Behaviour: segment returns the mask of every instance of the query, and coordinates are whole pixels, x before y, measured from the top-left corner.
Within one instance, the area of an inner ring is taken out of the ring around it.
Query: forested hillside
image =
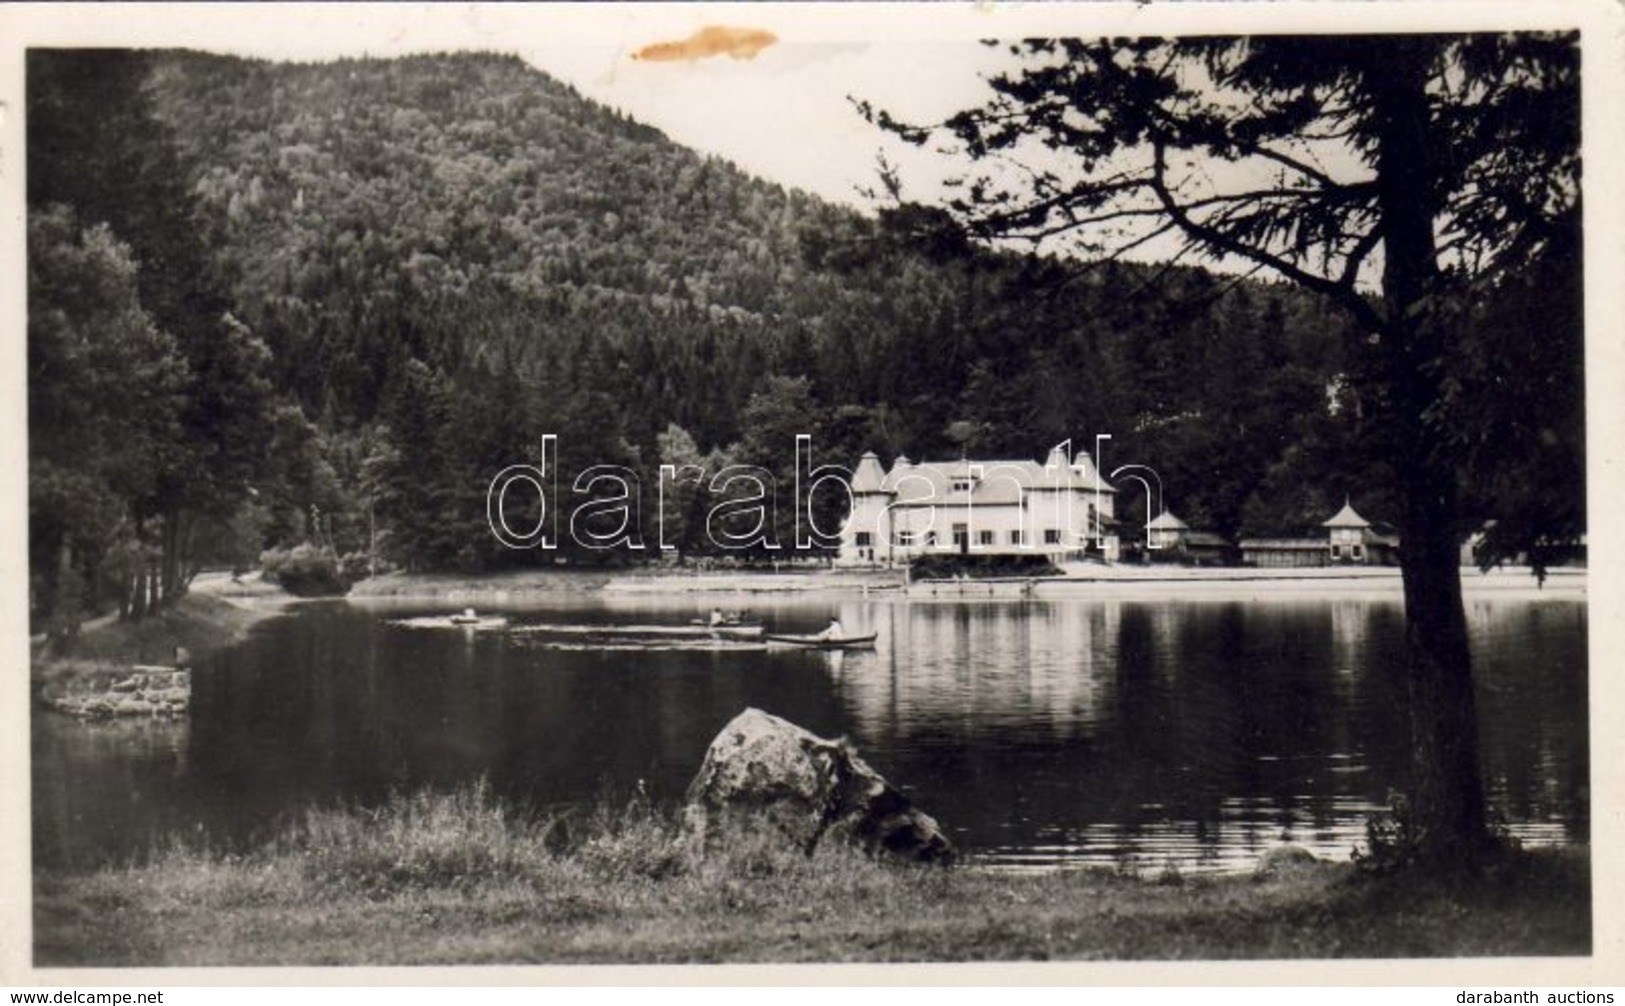
[[[452,55],[294,65],[183,53],[32,51],[28,64],[30,255],[31,541],[36,611],[150,601],[182,588],[188,568],[308,541],[414,568],[484,568],[553,558],[501,548],[487,528],[485,487],[503,466],[538,460],[543,435],[557,435],[565,489],[590,464],[623,464],[654,478],[658,464],[750,462],[789,476],[795,432],[813,434],[817,463],[854,464],[857,454],[1041,456],[1055,441],[1112,435],[1105,468],[1136,461],[1162,473],[1171,506],[1194,525],[1226,533],[1286,531],[1319,520],[1345,493],[1381,518],[1388,478],[1358,445],[1360,405],[1340,381],[1352,332],[1347,320],[1298,291],[1180,267],[1047,260],[971,247],[934,211],[903,207],[869,217],[742,174],[590,101],[511,56]],[[691,493],[667,500],[668,539],[703,550]],[[572,562],[609,559],[564,545]]]

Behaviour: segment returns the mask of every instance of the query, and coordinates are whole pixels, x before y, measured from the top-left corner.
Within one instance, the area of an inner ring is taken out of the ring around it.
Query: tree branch
[[[1266,267],[1306,288],[1334,299],[1351,312],[1362,325],[1375,332],[1385,328],[1385,321],[1358,292],[1352,283],[1332,280],[1307,270],[1280,256],[1232,237],[1221,230],[1206,225],[1194,219],[1175,197],[1167,184],[1166,145],[1162,139],[1153,139],[1153,170],[1148,182],[1167,214],[1187,233],[1200,242],[1220,251],[1242,257]]]

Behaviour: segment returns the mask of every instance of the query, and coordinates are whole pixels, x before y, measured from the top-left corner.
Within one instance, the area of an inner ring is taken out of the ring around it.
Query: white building
[[[1085,451],[1070,460],[1059,446],[1041,463],[1030,460],[928,462],[916,464],[900,456],[886,472],[873,452],[864,453],[852,478],[853,509],[843,529],[838,565],[902,564],[925,554],[1008,555],[1042,555],[1055,560],[1090,551],[1111,562],[1118,558],[1118,542],[1113,529],[1115,488],[1106,483]]]

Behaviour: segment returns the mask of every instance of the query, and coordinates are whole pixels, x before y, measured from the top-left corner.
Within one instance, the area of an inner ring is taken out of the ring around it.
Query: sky
[[[853,206],[872,205],[859,191],[877,186],[879,153],[902,167],[906,195],[933,191],[948,166],[867,124],[853,106],[853,99],[865,100],[910,121],[931,122],[976,103],[988,93],[981,75],[998,64],[997,55],[973,41],[933,43],[806,41],[789,33],[748,60],[722,55],[694,61],[649,61],[634,59],[632,47],[567,45],[520,49],[518,54],[537,67],[574,85],[582,93],[657,127],[679,143],[729,159],[750,173]]]

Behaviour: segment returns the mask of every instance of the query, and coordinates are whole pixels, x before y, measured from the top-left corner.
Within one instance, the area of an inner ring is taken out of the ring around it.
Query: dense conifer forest
[[[812,435],[816,462],[852,465],[864,449],[891,457],[1040,457],[1061,439],[1085,449],[1109,433],[1105,470],[1134,461],[1161,473],[1168,506],[1194,526],[1228,535],[1294,532],[1315,526],[1348,496],[1372,519],[1386,517],[1392,477],[1366,444],[1346,362],[1357,330],[1344,315],[1295,289],[1183,266],[1060,260],[970,244],[940,212],[902,204],[867,215],[747,175],[583,97],[514,57],[466,54],[299,65],[176,52],[42,51],[28,55],[30,527],[33,606],[41,628],[114,607],[133,616],[178,594],[201,564],[257,565],[262,551],[308,544],[349,558],[354,573],[374,557],[400,568],[482,570],[541,563],[632,562],[627,550],[512,551],[487,526],[486,486],[502,467],[536,460],[555,435],[565,508],[592,497],[568,491],[582,470],[607,463],[645,473],[644,537],[659,518],[685,557],[704,552],[703,498],[676,487],[655,505],[658,465],[758,464],[790,483],[796,433]],[[1504,310],[1490,296],[1480,331],[1510,356],[1485,363],[1485,430],[1520,417],[1492,439],[1478,512],[1506,514],[1521,492],[1573,492],[1580,483],[1583,413],[1576,267],[1559,261],[1550,276],[1520,277]],[[1129,495],[1118,513],[1132,528],[1146,505]],[[1507,388],[1508,367],[1540,379]],[[787,543],[791,516],[787,498],[776,516]]]

